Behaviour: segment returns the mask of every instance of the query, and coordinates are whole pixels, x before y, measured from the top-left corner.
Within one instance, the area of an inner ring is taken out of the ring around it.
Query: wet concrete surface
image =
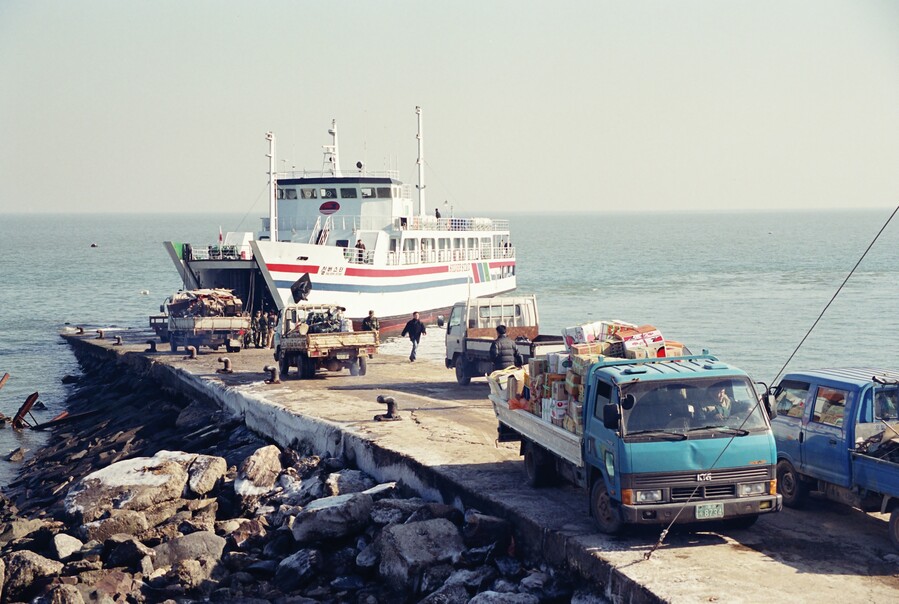
[[[899,600],[899,555],[887,539],[887,516],[865,513],[817,498],[804,509],[763,516],[752,529],[731,531],[716,525],[673,530],[648,561],[643,557],[659,539],[659,529],[639,528],[614,538],[597,533],[587,515],[586,493],[564,484],[539,490],[526,487],[517,443],[496,444],[496,420],[486,396],[489,390],[484,380],[473,380],[469,386],[457,386],[453,374],[437,359],[424,359],[411,363],[403,356],[379,354],[369,361],[367,376],[353,377],[347,372],[319,372],[314,380],[300,380],[294,375],[280,384],[266,384],[263,366],[275,364],[270,351],[252,349],[226,355],[203,349],[196,360],[185,359],[183,353],[144,353],[146,338],[119,347],[93,336],[69,337],[74,345],[87,345],[101,354],[117,354],[129,370],[148,371],[176,388],[208,396],[245,417],[247,424],[283,445],[337,449],[356,457],[360,468],[382,480],[405,480],[426,495],[511,518],[516,527],[518,547],[530,554],[577,569],[589,581],[606,586],[608,595],[616,601],[726,602],[791,601],[887,602]],[[403,420],[392,422],[375,421],[373,417],[386,412],[386,406],[375,401],[378,395],[393,396]],[[217,373],[222,355],[232,359],[234,374]]]

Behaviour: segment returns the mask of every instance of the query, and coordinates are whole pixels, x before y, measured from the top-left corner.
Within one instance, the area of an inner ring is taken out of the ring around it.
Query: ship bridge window
[[[320,197],[323,199],[333,199],[337,197],[337,193],[335,188],[320,188]]]
[[[296,189],[292,189],[278,188],[278,199],[297,199],[297,193]]]
[[[345,199],[352,198],[354,199],[357,198],[357,190],[354,188],[340,188],[340,196]]]
[[[361,188],[361,195],[363,199],[369,198],[373,198],[375,197],[375,193],[373,188],[368,187],[365,187]]]
[[[301,189],[301,195],[302,199],[317,199],[317,192],[315,189],[309,188],[307,189]]]
[[[377,198],[391,198],[391,187],[377,187]]]

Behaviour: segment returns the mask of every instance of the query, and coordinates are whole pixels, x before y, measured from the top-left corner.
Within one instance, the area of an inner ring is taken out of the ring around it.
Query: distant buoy
[[[97,243],[92,243],[90,246],[91,248],[95,248],[99,247]]]
[[[149,290],[143,289],[145,290],[141,290],[140,293],[142,295],[148,295],[150,294]]]

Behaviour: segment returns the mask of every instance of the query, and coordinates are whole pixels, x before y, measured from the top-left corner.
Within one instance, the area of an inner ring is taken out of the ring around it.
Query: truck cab
[[[899,372],[873,368],[826,369],[788,373],[772,390],[777,416],[772,422],[778,449],[778,483],[786,506],[803,507],[811,491],[818,491],[828,498],[870,512],[891,513],[889,535],[895,547],[899,548]]]
[[[448,369],[455,369],[457,382],[462,385],[467,385],[472,377],[484,375],[493,371],[493,362],[489,355],[490,347],[497,336],[496,327],[504,324],[507,329],[506,336],[514,341],[518,355],[525,362],[532,357],[565,349],[563,337],[540,335],[536,296],[530,296],[474,298],[456,303],[451,310],[445,336],[446,340],[445,364]]]
[[[751,380],[745,373],[708,355],[641,361],[608,361],[595,364],[589,371],[584,411],[584,462],[589,471],[591,513],[603,531],[615,533],[623,523],[646,524],[727,520],[733,525],[749,526],[762,514],[781,510],[781,496],[776,494],[776,449],[767,413],[761,404]]]

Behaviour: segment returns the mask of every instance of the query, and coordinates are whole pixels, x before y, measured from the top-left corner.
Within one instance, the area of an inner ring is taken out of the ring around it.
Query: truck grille
[[[670,495],[671,501],[676,502],[689,501],[692,495],[692,500],[699,500],[725,498],[733,498],[736,494],[736,484],[725,484],[723,485],[711,485],[699,487],[683,487],[671,488]],[[695,495],[693,490],[696,489]]]
[[[642,474],[631,476],[630,485],[622,484],[623,488],[644,489],[669,489],[670,501],[675,502],[710,500],[731,498],[736,496],[736,487],[737,483],[762,481],[773,479],[773,469],[769,466],[754,466],[746,468],[714,470],[707,472],[682,472],[666,474]]]

